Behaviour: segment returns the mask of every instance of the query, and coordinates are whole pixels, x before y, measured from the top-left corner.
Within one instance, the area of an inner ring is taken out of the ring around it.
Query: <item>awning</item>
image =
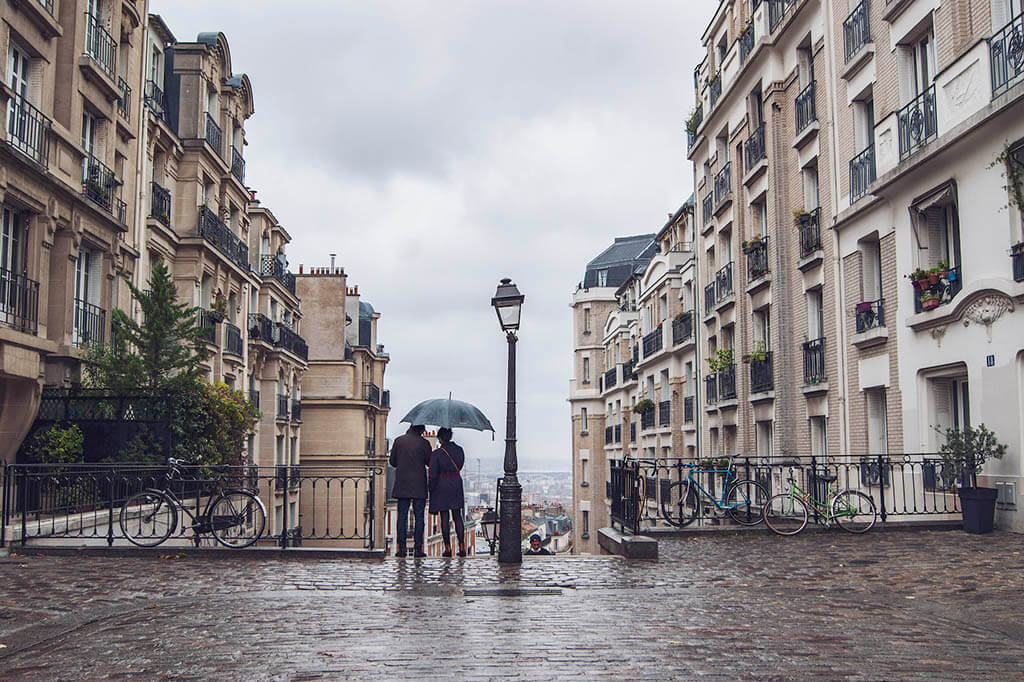
[[[956,203],[956,187],[954,181],[949,181],[938,188],[926,194],[913,202],[912,208],[919,213],[924,213],[930,208],[936,208]]]

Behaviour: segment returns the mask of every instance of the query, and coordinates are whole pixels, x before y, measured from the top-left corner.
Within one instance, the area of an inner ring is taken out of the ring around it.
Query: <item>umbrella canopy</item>
[[[412,424],[452,428],[466,428],[481,431],[494,431],[493,427],[485,415],[477,407],[465,402],[449,398],[429,399],[421,402],[411,409],[400,421]]]

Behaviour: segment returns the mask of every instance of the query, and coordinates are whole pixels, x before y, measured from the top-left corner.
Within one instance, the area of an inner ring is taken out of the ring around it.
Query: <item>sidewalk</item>
[[[29,680],[185,677],[199,679],[437,679],[449,676],[466,678],[763,679],[813,678],[886,679],[1024,678],[1024,536],[1002,533],[979,537],[958,532],[920,531],[851,536],[837,532],[785,538],[763,535],[662,538],[660,562],[635,562],[613,557],[526,557],[522,567],[502,567],[490,559],[369,560],[178,558],[171,552],[151,558],[33,556],[0,558],[0,678]]]

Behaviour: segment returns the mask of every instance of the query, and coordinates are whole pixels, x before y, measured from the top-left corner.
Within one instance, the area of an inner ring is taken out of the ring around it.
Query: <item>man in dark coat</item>
[[[397,438],[393,443],[389,460],[390,465],[396,468],[395,480],[392,495],[398,500],[398,512],[396,534],[397,545],[395,555],[399,557],[405,557],[407,553],[406,539],[409,509],[412,505],[414,516],[414,549],[416,557],[425,557],[424,546],[424,514],[427,496],[427,473],[431,452],[430,443],[422,436],[426,428],[422,425],[413,425],[408,429],[407,433]]]

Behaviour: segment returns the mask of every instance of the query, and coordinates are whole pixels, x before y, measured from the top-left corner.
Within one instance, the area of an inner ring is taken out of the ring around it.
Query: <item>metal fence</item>
[[[792,483],[819,499],[826,500],[830,490],[856,489],[872,498],[881,522],[940,517],[959,518],[960,509],[955,480],[944,478],[941,469],[941,456],[936,453],[868,454],[832,456],[733,457],[732,480],[752,480],[760,484],[768,496],[789,492]],[[611,461],[608,485],[612,524],[636,534],[653,529],[669,529],[683,525],[681,521],[696,506],[694,527],[735,527],[726,513],[702,494],[684,499],[689,470],[696,460],[679,458],[642,458]],[[725,472],[702,472],[693,474],[703,487],[720,500]],[[811,520],[817,524],[824,521],[814,513]],[[754,508],[767,500],[752,500]]]
[[[125,504],[134,494],[147,490],[169,491],[180,502],[175,529],[167,540],[167,546],[217,546],[207,528],[195,524],[221,490],[246,489],[258,497],[266,515],[256,546],[294,546],[305,543],[323,546],[375,548],[376,499],[383,489],[376,479],[384,473],[381,468],[362,464],[260,467],[254,466],[222,467],[183,466],[174,475],[168,466],[122,465],[33,465],[15,464],[0,468],[2,522],[0,526],[0,547],[10,543],[60,543],[66,540],[87,544],[131,546],[124,529],[139,538],[141,524],[131,522],[139,507]],[[259,519],[252,519],[253,529],[257,528]]]

